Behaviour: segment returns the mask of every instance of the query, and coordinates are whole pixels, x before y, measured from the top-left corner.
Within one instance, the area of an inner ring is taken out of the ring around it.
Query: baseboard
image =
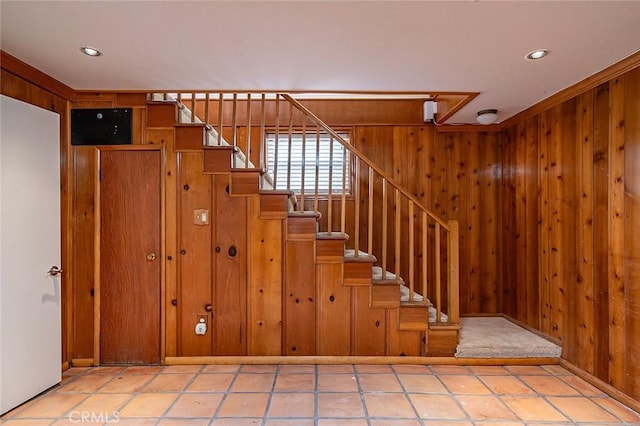
[[[560,359],[559,364],[563,367],[613,398],[632,409],[640,413],[640,401],[634,399],[611,385],[583,370],[565,359]]]
[[[499,358],[477,359],[468,358],[460,359],[453,357],[432,357],[372,356],[198,356],[186,357],[165,357],[164,365],[229,365],[242,364],[249,365],[258,364],[307,365],[311,364],[324,365],[335,365],[354,364],[371,365],[390,364],[401,365],[405,364],[418,365],[453,365],[476,366],[527,365],[558,365],[558,358]]]
[[[62,363],[61,370],[63,372],[69,369],[70,367],[70,365],[68,361],[66,361]]]
[[[94,366],[94,362],[93,358],[78,358],[76,359],[72,359],[71,362],[71,366],[74,367],[90,367]]]

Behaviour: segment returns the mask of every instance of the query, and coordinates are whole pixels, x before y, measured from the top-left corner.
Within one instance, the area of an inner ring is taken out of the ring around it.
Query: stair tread
[[[315,211],[291,211],[288,213],[289,217],[314,217],[318,219],[322,217],[322,216],[321,212]]]
[[[188,123],[178,122],[180,123],[175,123],[175,127],[199,127],[203,128],[205,127],[205,123],[194,122],[192,123]]]
[[[345,241],[349,239],[349,237],[346,233],[338,232],[319,232],[316,234],[316,238],[322,240],[340,239],[345,240]]]
[[[362,262],[366,263],[368,262],[373,263],[377,261],[377,258],[373,255],[359,250],[357,257],[354,249],[346,249],[344,257],[346,262]]]

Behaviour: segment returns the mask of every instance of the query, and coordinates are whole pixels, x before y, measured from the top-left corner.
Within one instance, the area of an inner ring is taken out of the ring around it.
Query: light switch
[[[198,209],[194,210],[194,224],[197,225],[208,225],[209,223],[209,211],[205,209]]]

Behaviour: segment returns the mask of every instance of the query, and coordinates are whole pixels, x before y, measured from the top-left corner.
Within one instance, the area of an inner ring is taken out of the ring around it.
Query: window
[[[277,169],[275,164],[276,160],[276,133],[268,133],[266,137],[267,161],[268,173],[273,180],[275,170],[275,189],[289,189],[298,194],[302,192],[302,167],[304,163],[304,193],[309,194],[315,192],[316,178],[316,163],[318,170],[318,194],[329,194],[329,178],[331,173],[331,190],[333,194],[342,192],[343,178],[345,172],[345,192],[349,194],[350,188],[349,152],[345,157],[345,149],[340,142],[326,133],[320,133],[310,132],[308,133],[278,134],[277,149]],[[345,140],[349,143],[349,133],[337,133]],[[334,164],[330,174],[330,163]],[[330,146],[334,154],[331,155]]]

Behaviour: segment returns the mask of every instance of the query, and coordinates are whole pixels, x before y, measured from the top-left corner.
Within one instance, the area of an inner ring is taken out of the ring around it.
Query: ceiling
[[[640,1],[311,1],[1,1],[1,49],[76,90],[238,90],[420,92],[480,92],[476,98],[449,119],[447,123],[473,123],[478,109],[497,108],[499,122],[640,50]],[[526,53],[538,48],[550,48],[551,54],[539,61],[525,60]],[[79,53],[80,46],[93,46],[104,53],[95,59]]]

